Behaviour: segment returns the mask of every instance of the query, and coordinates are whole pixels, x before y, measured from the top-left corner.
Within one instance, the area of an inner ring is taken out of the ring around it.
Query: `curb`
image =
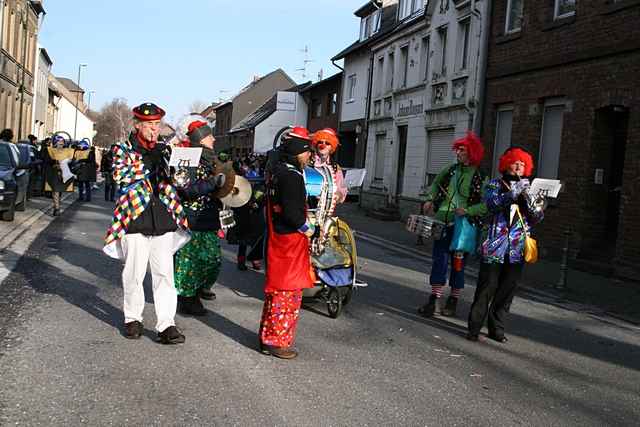
[[[623,322],[634,326],[635,330],[640,324],[638,320],[623,315],[610,312],[598,307],[584,304],[577,302],[572,302],[556,292],[543,290],[525,285],[520,285],[520,290],[528,294],[551,300],[547,303],[575,312],[582,312],[594,318],[607,322],[617,324],[616,321]],[[432,257],[426,253],[417,251],[407,246],[364,232],[353,230],[354,234],[357,238],[385,249],[389,249],[403,254],[420,261],[426,261],[430,266],[432,263]],[[474,279],[478,279],[479,269],[472,267],[465,267],[465,275]],[[562,304],[558,300],[567,300],[568,304]],[[630,325],[623,325],[627,327]]]

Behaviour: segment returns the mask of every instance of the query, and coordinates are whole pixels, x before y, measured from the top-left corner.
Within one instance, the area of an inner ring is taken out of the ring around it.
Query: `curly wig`
[[[533,159],[530,153],[524,149],[517,147],[511,147],[504,152],[499,161],[499,169],[500,173],[505,173],[509,168],[513,164],[518,161],[524,162],[525,166],[524,176],[528,177],[532,175],[533,170],[534,166]]]
[[[452,149],[456,150],[461,147],[466,147],[469,158],[469,163],[473,166],[478,167],[480,164],[484,156],[484,148],[480,139],[474,132],[468,131],[466,136],[455,141],[454,142]]]

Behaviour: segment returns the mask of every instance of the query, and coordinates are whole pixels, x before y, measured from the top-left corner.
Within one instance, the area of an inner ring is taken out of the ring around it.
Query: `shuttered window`
[[[545,103],[542,127],[538,169],[537,176],[542,178],[557,179],[558,173],[563,125],[563,115],[565,108],[564,100],[560,101],[555,100]]]
[[[498,177],[499,173],[498,165],[500,157],[505,150],[511,146],[513,115],[513,107],[501,107],[497,114],[496,131],[496,135],[494,147],[493,175]]]
[[[428,131],[427,152],[427,158],[426,179],[425,183],[429,184],[434,176],[438,174],[441,170],[455,162],[455,156],[452,150],[452,146],[454,135],[454,129],[445,129],[441,130]]]

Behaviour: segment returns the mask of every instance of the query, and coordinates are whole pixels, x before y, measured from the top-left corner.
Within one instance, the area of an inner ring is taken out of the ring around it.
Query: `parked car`
[[[27,194],[29,181],[29,164],[20,163],[20,151],[14,143],[0,142],[0,215],[3,221],[12,221],[14,218],[15,211],[24,211],[26,207]]]
[[[41,194],[42,182],[41,166],[42,161],[39,158],[37,149],[27,141],[24,142],[20,141],[16,144],[19,151],[19,165],[29,166],[27,172],[29,175],[27,196],[27,200],[34,196],[37,196]]]

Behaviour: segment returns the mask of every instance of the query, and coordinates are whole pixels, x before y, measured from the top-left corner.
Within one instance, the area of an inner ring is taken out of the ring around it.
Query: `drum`
[[[324,178],[322,174],[315,169],[307,166],[304,170],[305,181],[305,185],[307,196],[317,197],[321,195],[322,187],[324,182]]]
[[[428,239],[432,237],[436,239],[440,239],[447,224],[434,218],[424,215],[410,215],[407,222],[406,229],[410,232],[421,236]]]

